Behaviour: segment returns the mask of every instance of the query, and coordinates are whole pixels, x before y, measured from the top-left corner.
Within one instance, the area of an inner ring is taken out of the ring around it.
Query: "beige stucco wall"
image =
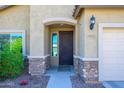
[[[77,31],[78,36],[77,34],[78,42],[77,40],[78,44],[78,49],[77,47],[78,51],[77,49],[78,52],[77,55],[83,57],[84,57],[84,51],[85,47],[84,43],[85,35],[84,37],[85,29],[85,15],[83,10],[81,16],[82,17],[77,18],[78,21],[77,26],[78,30]]]
[[[84,48],[84,57],[98,57],[98,24],[101,23],[124,23],[124,8],[87,8],[84,10],[85,28],[84,27],[85,31],[84,36],[85,34],[84,43],[85,47]],[[89,26],[89,20],[92,14],[94,15],[96,19],[96,23],[94,28],[93,31],[90,31]]]
[[[73,13],[74,6],[68,5],[69,6],[64,5],[60,5],[56,6],[58,5],[51,6],[53,5],[49,6],[51,5],[47,6],[46,5],[38,6],[38,5],[36,6],[32,5],[34,6],[30,6],[30,33],[31,31],[30,36],[30,55],[33,56],[40,56],[45,55],[44,46],[44,27],[45,27],[43,23],[43,21],[49,18],[53,18],[60,17],[69,18],[73,19],[72,15]]]
[[[50,30],[49,26],[45,26],[44,37],[44,55],[46,55],[50,54]]]
[[[29,38],[30,40],[29,35],[29,27],[30,23],[29,18],[29,14],[30,10],[29,12],[29,6],[13,6],[11,7],[10,7],[1,11],[0,12],[0,29],[6,29],[21,30],[25,30],[26,32],[26,45],[27,49],[26,47],[27,56],[29,53],[29,48],[30,50],[29,43]]]

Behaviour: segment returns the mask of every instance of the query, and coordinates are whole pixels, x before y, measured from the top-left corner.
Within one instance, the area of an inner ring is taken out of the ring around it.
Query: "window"
[[[9,51],[17,50],[20,51],[21,54],[23,52],[22,48],[23,50],[22,45],[22,41],[23,43],[22,37],[23,39],[23,34],[19,33],[7,33],[3,34],[0,34],[0,51],[2,51],[6,49]]]
[[[58,47],[57,43],[58,37],[57,33],[52,33],[52,56],[57,56],[58,54]]]
[[[3,51],[5,51],[7,49],[9,51],[15,51],[17,48],[18,50],[22,55],[23,53],[23,56],[26,56],[25,47],[25,30],[8,30],[4,29],[6,30],[3,29],[1,30],[0,31],[0,52]]]

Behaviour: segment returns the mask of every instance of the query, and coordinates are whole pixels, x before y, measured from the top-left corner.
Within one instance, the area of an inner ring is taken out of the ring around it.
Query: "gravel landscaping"
[[[79,76],[75,75],[76,76],[70,76],[71,81],[72,85],[72,88],[103,88],[105,87],[101,84],[93,83],[85,83]]]
[[[48,76],[33,76],[29,75],[26,71],[27,71],[27,69],[24,73],[15,79],[8,79],[4,81],[0,81],[0,88],[46,88],[50,77]],[[23,79],[24,80],[28,81],[28,84],[26,85],[20,85],[20,83]]]

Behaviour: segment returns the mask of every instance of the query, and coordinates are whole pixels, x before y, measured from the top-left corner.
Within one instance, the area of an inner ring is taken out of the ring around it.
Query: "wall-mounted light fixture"
[[[93,30],[95,23],[95,18],[93,14],[90,19],[90,30]]]

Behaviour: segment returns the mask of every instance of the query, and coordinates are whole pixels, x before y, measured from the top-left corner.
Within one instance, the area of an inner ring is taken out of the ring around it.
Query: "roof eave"
[[[80,14],[81,10],[85,8],[124,8],[124,5],[77,5],[79,6],[75,7],[73,15],[74,18],[77,18]]]
[[[78,18],[76,17],[78,16],[80,11],[81,11],[81,7],[82,6],[79,5],[75,6],[75,7],[73,15],[74,18]]]
[[[0,5],[0,10],[2,10],[9,7],[11,5]]]

